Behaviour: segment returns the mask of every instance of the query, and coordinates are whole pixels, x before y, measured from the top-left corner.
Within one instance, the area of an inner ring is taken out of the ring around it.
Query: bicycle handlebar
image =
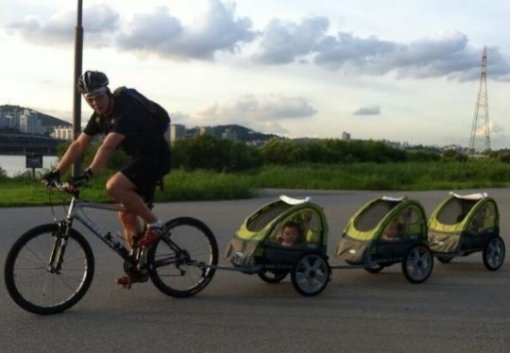
[[[64,192],[74,197],[79,197],[80,193],[80,190],[75,186],[67,182],[61,183],[63,182],[55,182],[49,183],[43,180],[42,183],[49,189],[55,189],[61,192]]]

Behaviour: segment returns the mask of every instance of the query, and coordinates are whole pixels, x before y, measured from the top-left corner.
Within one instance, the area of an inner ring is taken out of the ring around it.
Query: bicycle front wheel
[[[165,294],[175,297],[187,297],[195,295],[208,285],[214,275],[218,261],[218,248],[216,240],[211,230],[203,223],[197,219],[186,217],[180,217],[166,223],[167,232],[149,251],[147,260],[149,276],[156,287]]]
[[[59,313],[69,308],[78,302],[90,287],[94,270],[94,258],[90,246],[81,234],[72,228],[69,237],[66,242],[61,235],[62,229],[56,224],[46,224],[27,231],[13,245],[7,256],[4,271],[5,284],[8,292],[12,299],[22,308],[30,312],[43,315]],[[54,260],[58,257],[61,261]]]

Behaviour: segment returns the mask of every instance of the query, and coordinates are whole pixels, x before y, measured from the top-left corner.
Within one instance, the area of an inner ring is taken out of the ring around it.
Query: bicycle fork
[[[70,224],[66,221],[59,221],[58,224],[58,229],[55,235],[55,240],[51,251],[47,269],[51,273],[55,273],[59,274],[60,272],[66,247],[69,235]]]

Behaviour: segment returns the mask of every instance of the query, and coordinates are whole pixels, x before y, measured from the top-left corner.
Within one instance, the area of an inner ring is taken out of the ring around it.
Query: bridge
[[[65,140],[56,139],[49,136],[14,132],[0,132],[0,154],[14,154],[19,155],[31,153],[45,155],[57,155],[57,149],[59,144],[65,142]]]

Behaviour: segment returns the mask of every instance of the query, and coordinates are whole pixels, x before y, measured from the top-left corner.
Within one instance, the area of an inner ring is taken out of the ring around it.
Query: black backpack
[[[171,121],[170,117],[166,110],[156,102],[150,100],[140,93],[135,89],[123,86],[118,88],[113,92],[113,96],[116,97],[126,96],[147,111],[151,117],[155,127],[161,134],[165,134],[167,131]]]

